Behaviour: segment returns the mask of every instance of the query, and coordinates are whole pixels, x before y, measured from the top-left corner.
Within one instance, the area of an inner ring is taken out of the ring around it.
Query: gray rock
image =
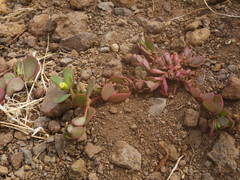
[[[25,163],[28,164],[33,164],[32,153],[30,150],[23,148],[22,151],[24,155]]]
[[[74,115],[74,111],[72,110],[70,110],[65,113],[64,114],[62,118],[62,121],[65,122],[72,120]]]
[[[130,9],[124,8],[114,8],[114,13],[115,15],[124,16],[128,16],[132,15],[132,11]]]
[[[57,26],[53,35],[53,39],[55,39],[59,40],[69,38],[74,36],[80,33],[80,32],[84,32],[88,30],[88,22],[87,24],[88,17],[85,13],[77,11],[72,11],[72,12],[65,14],[57,14],[53,15],[52,19],[56,22]]]
[[[230,77],[228,84],[223,90],[222,94],[225,99],[235,100],[239,100],[240,98],[240,79],[239,79],[235,77]]]
[[[1,137],[0,140],[0,149],[1,149],[13,140],[13,136],[11,132],[7,132],[9,133],[1,133],[0,136]]]
[[[102,149],[100,146],[93,145],[92,143],[87,143],[86,147],[85,145],[85,150],[84,150],[86,154],[87,154],[89,158],[91,158],[103,150]]]
[[[34,122],[34,128],[43,127],[43,128],[47,128],[48,123],[50,120],[50,119],[44,116],[37,118]]]
[[[99,9],[110,12],[114,6],[115,5],[111,2],[99,2],[97,6]]]
[[[65,143],[65,139],[63,134],[55,134],[54,138],[55,142],[55,148],[59,157],[61,157],[64,151]]]
[[[62,65],[66,65],[74,61],[73,60],[72,58],[64,57],[66,58],[62,58],[60,61],[60,62]]]
[[[162,23],[158,21],[147,21],[147,23],[145,27],[148,32],[152,34],[157,34],[161,33],[164,27],[163,23]]]
[[[84,51],[94,46],[98,42],[97,35],[93,33],[89,32],[82,32],[78,34],[68,38],[64,39],[60,42],[60,46],[67,49],[71,50],[74,49],[79,52],[80,51]]]
[[[149,109],[149,113],[153,115],[160,115],[163,111],[165,108],[167,104],[167,99],[165,98],[151,98],[150,101],[151,105],[152,104]]]
[[[102,47],[98,50],[102,53],[109,53],[110,52],[110,48],[108,47]]]
[[[94,3],[94,0],[71,0],[69,1],[72,8],[75,9],[80,9],[90,6],[93,1]]]
[[[160,152],[163,154],[165,154],[165,149],[168,151],[170,160],[175,161],[178,159],[179,155],[179,152],[178,154],[177,150],[173,144],[167,143],[165,141],[161,141],[159,142],[160,146]],[[165,148],[162,148],[163,147]]]
[[[237,72],[238,71],[238,67],[235,65],[228,65],[228,67],[227,67],[229,71],[233,72]]]
[[[34,16],[32,20],[30,21],[29,26],[29,30],[33,35],[37,36],[41,36],[45,35],[49,32],[53,31],[56,27],[56,25],[54,25],[54,24],[51,20],[49,15],[47,14],[42,14]]]
[[[237,168],[237,164],[236,159],[238,158],[239,154],[239,150],[236,146],[235,148],[235,139],[231,136],[225,132],[222,132],[219,138],[214,145],[212,151],[208,153],[208,157],[214,162],[215,162],[221,171],[235,171]]]
[[[8,168],[4,166],[1,166],[0,164],[0,176],[5,175],[9,174],[8,173]]]
[[[201,45],[209,38],[210,34],[210,30],[207,28],[201,28],[203,29],[198,29],[192,32],[187,32],[186,37],[186,42],[191,44],[192,45],[196,45],[194,46]]]
[[[211,175],[210,173],[206,173],[202,175],[201,180],[214,180],[214,179]]]
[[[61,103],[58,103],[54,101],[54,98],[59,97],[60,97],[66,94],[66,92],[62,90],[55,86],[50,86],[47,91],[44,99],[40,106],[40,110],[45,116],[52,117],[58,117],[62,115],[62,114],[72,108],[72,104],[71,100],[68,99]]]
[[[111,162],[118,166],[119,166],[130,169],[136,170],[140,170],[141,168],[141,154],[138,152],[139,151],[124,141],[117,141],[114,147],[113,151],[111,155]]]
[[[86,165],[84,160],[80,158],[81,159],[79,159],[72,164],[70,168],[71,168],[70,171],[70,177],[79,177],[77,178],[81,177],[85,177],[87,172]]]
[[[185,126],[190,127],[196,127],[198,125],[199,113],[199,112],[192,109],[188,109],[185,111],[184,124]]]
[[[163,178],[160,172],[154,172],[150,174],[146,179],[147,180],[163,180]]]
[[[14,168],[15,169],[19,169],[21,166],[24,159],[24,155],[23,152],[18,152],[14,154],[13,155],[11,158],[11,163]]]
[[[33,147],[33,151],[34,155],[38,155],[45,151],[47,147],[46,142],[44,142],[39,144],[38,144]]]

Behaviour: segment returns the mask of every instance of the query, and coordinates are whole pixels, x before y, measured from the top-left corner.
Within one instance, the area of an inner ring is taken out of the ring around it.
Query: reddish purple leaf
[[[160,65],[161,68],[166,68],[166,64],[162,57],[161,56],[157,56],[155,59],[156,63],[159,65]]]
[[[177,53],[173,53],[172,58],[172,59],[174,66],[179,66],[181,61],[178,54]]]
[[[161,82],[160,81],[156,82],[150,81],[145,81],[145,82],[147,86],[150,90],[150,92],[152,92],[158,88],[161,84]]]
[[[168,85],[166,79],[167,78],[163,78],[162,85],[163,85],[163,89],[166,96],[168,93]]]
[[[117,103],[121,102],[127,99],[131,94],[131,92],[127,92],[129,93],[117,93],[113,95],[110,97],[109,97],[108,101],[110,102]]]
[[[150,69],[150,72],[154,74],[158,74],[161,75],[166,74],[166,72],[158,69]]]
[[[145,83],[144,80],[137,80],[135,83],[135,88],[137,88],[139,90],[143,89],[144,83]]]
[[[202,94],[200,89],[195,87],[191,87],[190,86],[189,91],[193,97],[197,99],[199,101],[201,101],[201,94]]]
[[[147,70],[150,70],[150,66],[149,63],[145,57],[138,55],[136,55],[136,59],[140,65],[144,66]]]
[[[205,100],[203,102],[203,106],[209,111],[213,113],[218,114],[222,112],[223,110],[224,104],[222,96],[218,94],[219,95],[214,95],[213,97],[209,96],[209,98],[205,98]]]
[[[2,102],[5,96],[5,89],[4,88],[0,88],[0,104]]]
[[[164,59],[167,64],[168,65],[172,65],[172,59],[170,53],[166,52],[163,54]]]

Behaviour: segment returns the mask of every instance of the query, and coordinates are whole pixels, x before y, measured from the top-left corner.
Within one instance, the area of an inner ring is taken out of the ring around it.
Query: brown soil
[[[118,104],[104,103],[96,105],[97,114],[87,127],[88,137],[85,142],[67,142],[62,158],[57,156],[54,146],[50,142],[46,151],[36,158],[36,166],[25,171],[25,179],[44,179],[48,180],[52,179],[61,180],[69,179],[69,168],[73,162],[82,157],[87,165],[88,172],[96,172],[100,180],[135,180],[146,179],[149,174],[156,171],[160,160],[164,155],[159,144],[161,140],[174,145],[180,155],[185,155],[176,172],[179,177],[185,180],[200,180],[203,174],[210,173],[215,180],[240,180],[240,159],[238,159],[238,169],[233,173],[225,173],[218,169],[215,164],[210,161],[207,156],[220,132],[211,137],[207,134],[202,134],[199,147],[194,147],[188,138],[190,129],[183,126],[183,119],[184,111],[188,108],[199,110],[199,105],[188,93],[184,88],[180,87],[175,95],[167,99],[167,106],[161,115],[157,116],[149,115],[150,97],[160,97],[160,94],[134,94],[126,101]],[[201,67],[197,69],[197,80],[201,82],[206,91],[212,91],[221,92],[222,88],[226,86],[228,78],[222,80],[218,80],[219,71],[214,71],[215,65],[222,63],[222,69],[227,70],[226,76],[234,75],[240,78],[240,22],[239,18],[233,18],[221,16],[212,13],[205,7],[204,3],[188,1],[146,0],[135,3],[140,12],[138,14],[129,16],[117,16],[98,9],[96,3],[82,10],[89,16],[88,23],[90,30],[100,36],[110,31],[118,31],[118,36],[114,41],[120,45],[134,44],[134,39],[144,31],[143,27],[137,24],[136,17],[141,15],[149,19],[159,19],[166,22],[172,18],[186,14],[184,18],[172,21],[160,34],[150,35],[156,43],[160,49],[174,50],[171,45],[171,41],[185,35],[185,26],[196,18],[204,15],[208,17],[210,21],[211,37],[201,46],[193,47],[196,54],[204,55],[208,61]],[[61,72],[64,67],[60,62],[61,58],[68,57],[73,59],[72,65],[76,71],[76,76],[80,75],[83,69],[91,69],[99,84],[103,83],[106,78],[102,75],[104,69],[110,69],[109,62],[114,59],[121,59],[125,54],[121,51],[116,53],[112,52],[106,53],[99,52],[99,45],[81,52],[76,56],[71,52],[59,49],[55,51],[50,48],[49,52],[54,54],[47,61],[46,72],[47,76]],[[109,159],[114,143],[119,140],[125,141],[137,149],[142,154],[142,167],[140,171],[127,170],[112,164]],[[38,55],[44,55],[47,44],[47,36],[40,37],[34,48],[23,43],[23,37],[28,29],[24,33],[20,34],[8,41],[8,45],[0,40],[0,54],[8,61],[14,58],[21,58],[31,51],[36,50]],[[16,21],[28,23],[33,16],[44,12],[52,15],[60,12],[65,13],[73,11],[65,0],[54,1],[36,0],[27,6],[23,6],[18,2],[8,2],[13,12],[20,6],[29,7],[35,9]],[[0,149],[0,153],[9,156],[23,148],[31,149],[39,140],[32,138],[25,140],[15,139],[3,149]],[[229,14],[240,14],[240,5],[237,0],[230,3],[221,3],[216,5],[218,11]],[[84,152],[86,142],[92,142],[102,147],[103,151],[93,158],[89,158]],[[240,101],[227,101],[225,106],[236,115],[240,113]],[[165,169],[159,169],[164,179],[166,179],[177,161],[167,160]],[[236,141],[236,146],[240,147],[240,129],[238,125],[227,131]],[[13,175],[15,170],[8,164],[9,173],[5,176],[0,175],[0,179],[18,179]],[[46,163],[42,160],[46,154],[57,159],[52,163]],[[123,63],[123,73],[128,74],[133,69]],[[238,69],[234,72],[227,71],[228,65],[235,65]],[[6,128],[1,128],[0,132],[15,132]],[[113,106],[118,111],[114,114],[109,111]],[[123,26],[118,24],[123,21]],[[2,23],[7,23],[1,19]]]

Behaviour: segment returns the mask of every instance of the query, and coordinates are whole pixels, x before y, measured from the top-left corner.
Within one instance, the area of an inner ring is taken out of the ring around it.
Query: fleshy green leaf
[[[22,61],[16,63],[15,72],[16,70],[17,75],[22,76],[25,81],[33,80],[39,71],[40,69],[40,67],[36,58],[32,56],[28,56],[27,58]]]
[[[85,95],[89,98],[91,95],[94,89],[95,80],[94,82],[94,80],[90,80],[88,83],[87,90],[87,95]]]
[[[64,81],[59,77],[57,76],[52,76],[51,78],[52,82],[58,86],[59,86],[60,83]]]
[[[84,94],[78,94],[74,95],[73,99],[74,105],[80,107],[84,108],[85,107],[87,103],[87,99],[88,99],[86,95]]]
[[[154,51],[155,48],[153,42],[149,39],[151,38],[145,37],[144,42],[145,47],[148,49],[152,51]]]
[[[73,125],[69,125],[67,128],[67,133],[69,133],[70,137],[74,139],[78,139],[85,133],[86,129],[85,127],[80,127],[82,126],[78,127],[74,127]]]
[[[64,78],[64,82],[68,84],[66,85],[70,86],[68,87],[71,88],[73,84],[73,75],[72,71],[68,68],[65,68],[63,71]]]
[[[87,112],[87,115],[85,124],[87,124],[92,118],[95,114],[96,112],[95,108],[91,107],[90,107]]]
[[[54,102],[57,103],[62,103],[63,102],[71,96],[71,94],[66,94],[62,96],[55,99]]]
[[[80,117],[77,117],[73,119],[72,120],[72,124],[75,126],[81,126],[85,125],[86,119],[86,117],[84,116]]]
[[[3,77],[5,81],[6,84],[8,84],[10,80],[11,80],[16,77],[15,76],[13,73],[6,73]]]
[[[106,84],[105,84],[102,89],[101,94],[103,100],[106,101],[114,94],[115,94],[116,91],[115,90],[112,83],[111,82]]]
[[[215,124],[216,129],[222,129],[232,127],[233,125],[232,121],[228,118],[223,116],[219,117],[218,118],[216,121],[216,126]]]
[[[7,85],[6,92],[6,93],[8,96],[12,96],[13,94],[14,93],[20,91],[24,88],[24,82],[20,77],[16,77],[16,78],[11,79]]]
[[[5,89],[6,85],[4,78],[0,78],[0,88],[1,88]]]

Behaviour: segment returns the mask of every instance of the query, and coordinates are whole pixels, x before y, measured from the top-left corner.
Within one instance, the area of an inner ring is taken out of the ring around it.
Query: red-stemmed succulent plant
[[[144,67],[147,72],[148,76],[144,79],[135,79],[134,84],[137,90],[142,91],[140,90],[146,89],[150,90],[150,92],[154,91],[159,88],[162,95],[167,96],[169,93],[169,81],[176,81],[181,82],[185,84],[191,77],[195,73],[191,69],[187,69],[184,67],[188,66],[193,67],[197,67],[201,66],[204,62],[204,58],[201,56],[194,56],[190,48],[185,48],[182,54],[175,53],[171,54],[168,52],[163,53],[161,56],[156,54],[154,50],[154,46],[152,42],[148,40],[142,40],[138,45],[139,54],[131,54],[126,57],[126,60],[131,64],[136,66],[140,66]]]
[[[127,62],[136,67],[143,67],[144,74],[148,74],[143,78],[133,78],[134,86],[137,91],[148,91],[152,92],[158,89],[162,95],[167,96],[169,95],[169,81],[174,81],[183,83],[186,89],[195,99],[199,101],[206,110],[210,113],[216,116],[216,120],[213,120],[210,126],[211,132],[215,129],[221,129],[232,126],[233,122],[231,118],[227,112],[224,108],[224,104],[222,96],[220,94],[208,93],[203,93],[201,89],[197,85],[192,82],[192,76],[195,74],[192,68],[196,68],[201,66],[205,61],[204,56],[195,56],[191,49],[186,47],[181,54],[175,53],[170,54],[169,52],[162,53],[164,55],[157,55],[154,45],[148,38],[144,38],[137,46],[138,52],[137,54],[129,54],[125,59]]]

